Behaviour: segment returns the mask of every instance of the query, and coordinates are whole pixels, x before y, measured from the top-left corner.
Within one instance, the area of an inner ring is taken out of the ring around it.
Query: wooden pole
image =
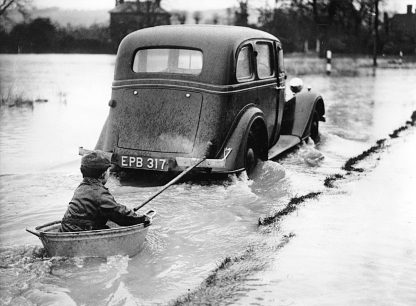
[[[374,0],[375,12],[375,14],[374,19],[375,17],[374,24],[374,34],[373,53],[373,67],[377,67],[377,61],[378,43],[378,31],[379,19],[378,21],[379,13],[379,9],[378,4],[379,6],[379,0]]]
[[[327,50],[326,55],[326,74],[329,75],[331,74],[332,65],[331,62],[332,56],[332,52],[331,50]]]

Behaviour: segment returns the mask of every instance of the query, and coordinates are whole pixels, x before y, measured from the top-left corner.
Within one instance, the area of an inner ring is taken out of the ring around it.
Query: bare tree
[[[226,10],[226,14],[227,24],[230,25],[232,24],[233,17],[232,16],[232,10],[231,8],[227,8]]]
[[[9,11],[14,10],[18,11],[20,13],[25,17],[28,15],[28,10],[29,10],[31,6],[32,0],[1,0],[0,3],[0,16],[2,17],[6,16]]]
[[[6,31],[7,32],[11,30],[18,20],[17,21],[16,17],[22,18],[25,20],[29,19],[30,15],[29,12],[31,8],[31,4],[32,0],[0,0],[0,31],[2,32]]]
[[[174,18],[174,22],[171,23],[174,23],[185,24],[187,17],[187,12],[185,11],[173,11],[172,13],[171,11],[172,17],[173,20]]]
[[[239,8],[240,9],[235,12],[235,25],[242,26],[247,26],[248,24],[248,0],[238,0]]]
[[[197,11],[195,11],[193,15],[193,19],[194,18],[196,24],[199,24],[200,21],[202,16],[201,17],[201,12]]]
[[[218,24],[219,22],[219,18],[220,18],[218,14],[215,13],[213,16],[212,21],[213,24]]]

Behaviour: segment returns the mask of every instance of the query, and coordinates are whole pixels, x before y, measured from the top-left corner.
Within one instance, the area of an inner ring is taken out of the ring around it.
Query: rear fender
[[[240,171],[244,169],[244,162],[246,146],[246,142],[251,128],[255,126],[259,134],[259,144],[262,145],[261,151],[265,152],[266,156],[261,156],[262,159],[267,158],[268,140],[266,125],[265,124],[263,112],[258,108],[253,106],[244,111],[231,133],[231,135],[226,142],[224,148],[231,148],[232,150],[226,161],[226,169],[229,171]]]
[[[282,134],[290,135],[294,135],[299,137],[303,139],[309,136],[310,130],[310,124],[312,120],[315,108],[318,110],[321,122],[323,121],[325,112],[323,100],[321,96],[317,94],[310,92],[305,92],[297,94],[292,98],[286,102],[286,104],[283,116],[282,130]]]
[[[117,145],[118,133],[117,126],[115,125],[115,121],[112,115],[112,114],[111,110],[110,113],[107,117],[102,129],[99,137],[95,147],[95,150],[101,150],[107,152],[113,152]]]
[[[104,144],[105,140],[107,137],[107,132],[108,120],[108,116],[103,126],[98,140],[95,147],[95,150],[103,150],[104,148]]]

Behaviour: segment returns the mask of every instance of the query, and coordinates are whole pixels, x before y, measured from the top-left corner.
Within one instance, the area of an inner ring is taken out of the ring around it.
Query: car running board
[[[281,135],[278,141],[273,147],[269,149],[268,154],[268,159],[272,159],[300,143],[301,142],[301,138],[297,136],[291,135]]]

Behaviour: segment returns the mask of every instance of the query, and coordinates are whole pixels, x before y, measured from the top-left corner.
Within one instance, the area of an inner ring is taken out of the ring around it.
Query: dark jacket
[[[65,214],[62,220],[61,227],[61,231],[67,232],[102,229],[109,228],[105,225],[109,219],[119,225],[125,226],[138,224],[145,222],[145,216],[136,215],[133,210],[127,208],[126,206],[118,204],[105,186],[98,179],[90,178],[84,178],[82,182],[77,188]]]

